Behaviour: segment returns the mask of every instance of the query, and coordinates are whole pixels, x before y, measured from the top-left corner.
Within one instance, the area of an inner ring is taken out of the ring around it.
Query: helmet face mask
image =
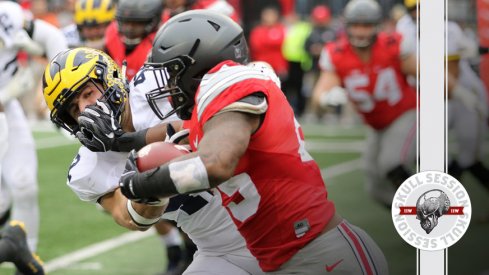
[[[43,94],[50,111],[50,117],[53,123],[73,134],[78,131],[78,122],[69,113],[69,108],[72,101],[81,93],[88,83],[93,83],[101,93],[101,100],[106,101],[117,119],[119,119],[124,109],[127,98],[127,83],[116,64],[104,53],[95,49],[83,48],[76,48],[76,49],[64,51],[57,55],[47,66],[43,76]]]
[[[170,75],[170,87],[177,87],[180,91],[172,90],[171,102],[179,118],[185,120],[189,120],[195,103],[194,98],[203,76],[216,65],[228,59],[245,65],[248,61],[249,52],[242,28],[230,18],[221,14],[207,10],[193,10],[181,13],[173,17],[160,28],[154,39],[150,60],[153,64],[165,67]],[[176,65],[178,69],[171,68]]]
[[[128,47],[136,47],[147,35],[156,30],[160,22],[163,5],[161,0],[120,0],[117,6],[116,17],[119,32],[123,37],[124,44]]]
[[[154,113],[162,120],[167,118],[176,113],[178,117],[184,120],[190,119],[194,104],[194,98],[190,94],[185,92],[180,88],[182,85],[182,78],[181,77],[185,72],[195,61],[188,56],[181,56],[163,63],[145,63],[145,70],[153,71],[158,88],[146,93],[147,100]],[[173,108],[173,110],[164,114],[161,107],[164,100],[168,100]],[[167,84],[163,83],[157,79],[165,79]],[[157,73],[159,77],[156,76]]]
[[[352,23],[347,25],[347,33],[349,41],[352,46],[356,48],[363,49],[367,48],[375,42],[377,35],[378,29],[377,25],[373,24]]]

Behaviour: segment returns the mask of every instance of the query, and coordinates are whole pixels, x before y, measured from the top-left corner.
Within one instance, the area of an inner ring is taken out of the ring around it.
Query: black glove
[[[166,199],[161,200],[157,198],[140,198],[137,193],[136,188],[138,184],[140,176],[140,172],[137,167],[137,155],[136,150],[132,150],[129,154],[126,164],[125,169],[119,181],[119,186],[122,193],[125,197],[137,203],[152,205],[154,206],[163,205],[167,203]]]
[[[87,106],[84,111],[80,113],[78,120],[80,131],[76,132],[76,136],[80,142],[90,150],[96,152],[105,152],[114,149],[117,139],[124,134],[118,121],[114,116],[112,111],[109,107],[106,102],[97,100],[96,104]]]

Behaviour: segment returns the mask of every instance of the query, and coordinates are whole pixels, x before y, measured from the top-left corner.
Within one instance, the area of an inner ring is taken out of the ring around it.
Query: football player
[[[36,251],[39,228],[39,214],[37,176],[37,159],[34,141],[27,119],[17,98],[23,93],[33,89],[37,79],[28,66],[21,66],[16,58],[18,53],[21,49],[31,55],[45,55],[50,58],[54,57],[58,52],[67,48],[67,43],[61,31],[53,26],[41,20],[28,20],[18,4],[10,1],[0,1],[0,8],[2,29],[0,27],[0,102],[3,106],[8,128],[8,148],[2,162],[2,185],[1,192],[7,192],[12,202],[12,218],[24,222],[27,233],[30,251]],[[0,216],[7,212],[7,208],[1,208]],[[2,200],[7,194],[1,194]],[[2,203],[1,207],[9,207]]]
[[[117,2],[116,15],[116,21],[109,25],[105,35],[105,50],[120,67],[125,59],[127,65],[126,76],[130,81],[139,69],[144,63],[151,48],[154,37],[160,22],[163,5],[161,0],[121,0]]]
[[[481,160],[482,158],[485,137],[487,133],[487,126],[488,110],[486,95],[486,88],[481,80],[469,65],[468,58],[473,57],[477,52],[477,43],[466,37],[458,24],[453,21],[447,21],[447,52],[448,100],[447,107],[449,133],[454,135],[457,146],[457,153],[450,162],[448,166],[448,173],[459,179],[465,171],[469,172],[489,191],[489,170]],[[409,13],[401,18],[396,27],[405,39],[416,40],[416,21],[418,0],[405,0],[404,3]]]
[[[67,26],[62,30],[68,42],[69,47],[72,48],[83,46],[89,47],[102,50],[104,47],[104,36],[107,28],[114,18],[116,9],[115,4],[110,0],[95,1],[93,0],[77,0],[75,4],[74,17],[75,23]]]
[[[23,275],[43,275],[44,273],[43,263],[37,255],[31,252],[27,244],[25,226],[22,222],[13,220],[0,231],[0,264],[4,262],[9,262],[13,263],[19,272]]]
[[[166,69],[170,77],[168,85],[158,90],[152,98],[153,110],[164,119],[175,113],[186,122],[190,132],[189,139],[193,152],[147,172],[140,172],[133,169],[122,175],[120,183],[120,191],[130,199],[154,199],[183,194],[197,194],[217,187],[223,205],[246,241],[247,246],[258,261],[263,271],[273,274],[324,274],[332,270],[347,274],[388,274],[385,258],[375,242],[362,230],[348,223],[337,214],[333,202],[327,199],[327,192],[318,166],[305,149],[302,131],[283,93],[273,80],[261,71],[245,65],[248,58],[248,49],[242,28],[228,17],[208,10],[196,10],[182,13],[170,19],[159,31],[155,39],[150,60],[154,66]],[[158,98],[170,98],[174,109],[168,113],[158,106]],[[128,158],[127,167],[134,165],[134,159]],[[221,239],[221,234],[214,234],[214,240]]]
[[[401,38],[397,33],[389,34],[378,31],[382,16],[380,5],[375,0],[351,0],[344,9],[347,36],[326,45],[323,49],[319,62],[322,71],[319,79],[314,89],[313,105],[319,106],[323,103],[336,98],[343,93],[342,87],[346,89],[347,96],[363,119],[368,128],[366,149],[364,157],[366,165],[366,190],[373,198],[390,209],[393,197],[398,186],[411,175],[415,159],[416,123],[416,96],[415,89],[407,83],[406,75],[416,75],[416,59],[411,53],[412,44]]]
[[[110,213],[118,224],[132,230],[145,230],[155,224],[162,218],[175,221],[199,248],[185,274],[262,274],[256,260],[247,249],[244,241],[221,205],[221,198],[211,191],[173,197],[169,200],[128,200],[121,194],[118,183],[124,169],[129,145],[140,149],[144,144],[165,139],[167,123],[171,123],[173,128],[179,129],[181,123],[176,116],[168,117],[163,125],[160,119],[152,112],[146,98],[162,87],[166,87],[167,79],[165,71],[149,67],[141,69],[127,88],[121,73],[112,59],[102,52],[86,48],[78,48],[61,53],[52,60],[45,71],[43,85],[44,96],[51,113],[51,118],[54,123],[74,134],[90,148],[82,146],[70,167],[67,184],[81,200],[99,204]],[[115,133],[119,138],[118,142],[110,142],[103,146],[103,141],[110,139],[103,134],[97,137],[97,132],[88,133],[88,124],[98,124],[105,133],[112,128],[113,123],[120,126]],[[160,99],[157,105],[167,111],[172,109],[167,99]],[[101,145],[106,152],[93,152],[88,149],[99,150]]]

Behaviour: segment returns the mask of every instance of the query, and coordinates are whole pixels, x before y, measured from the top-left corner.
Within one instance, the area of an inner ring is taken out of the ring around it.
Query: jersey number
[[[8,35],[10,35],[10,33],[13,28],[13,26],[8,15],[4,13],[3,13],[1,14],[0,15],[0,25],[2,29],[3,27],[4,32]]]
[[[72,168],[78,164],[80,160],[81,157],[80,154],[77,154],[69,168],[68,174],[68,178],[67,176],[69,182],[71,182],[71,179],[72,177],[70,173]]]
[[[245,221],[245,220],[253,215],[257,212],[259,203],[261,198],[256,187],[249,176],[245,173],[235,176],[226,182],[220,185],[219,189],[228,196],[230,200],[226,206],[231,212],[233,217],[241,222]]]
[[[299,154],[302,161],[303,162],[305,162],[313,160],[312,156],[308,153],[305,147],[305,143],[300,125],[296,119],[294,117],[295,131],[296,135],[299,145],[298,154]]]
[[[395,72],[393,68],[390,67],[379,70],[373,93],[372,94],[362,88],[363,87],[369,86],[370,78],[364,74],[357,74],[351,75],[345,78],[345,85],[350,97],[360,111],[365,113],[370,112],[375,108],[375,101],[386,101],[391,106],[395,105],[401,100],[402,96],[400,88],[398,84]]]

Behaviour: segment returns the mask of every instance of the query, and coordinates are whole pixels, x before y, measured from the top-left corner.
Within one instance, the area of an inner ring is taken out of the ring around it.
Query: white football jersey
[[[79,33],[78,29],[76,24],[71,24],[61,29],[67,41],[68,45],[69,48],[73,48],[82,46],[82,42]]]
[[[17,69],[17,55],[18,49],[14,47],[14,38],[17,32],[18,32],[23,28],[24,20],[24,15],[19,5],[15,3],[6,1],[2,1],[0,4],[0,85],[2,87],[8,83]]]
[[[177,196],[172,198],[162,218],[172,220],[187,233],[197,246],[201,254],[215,256],[227,254],[228,252],[246,249],[244,240],[237,230],[229,215],[221,204],[221,199],[218,192],[205,192]],[[104,195],[118,188],[119,179],[124,169],[127,153],[115,152],[92,152],[82,146],[70,167],[68,178],[68,185],[77,195],[81,200],[95,202]],[[147,70],[141,69],[131,81],[129,97],[133,122],[136,130],[146,129],[162,122],[153,112],[147,102],[145,93],[155,89],[158,80],[160,84],[163,79],[156,79],[159,75]],[[167,99],[164,104],[159,106],[166,112],[172,108]],[[175,114],[164,122],[179,120]]]

